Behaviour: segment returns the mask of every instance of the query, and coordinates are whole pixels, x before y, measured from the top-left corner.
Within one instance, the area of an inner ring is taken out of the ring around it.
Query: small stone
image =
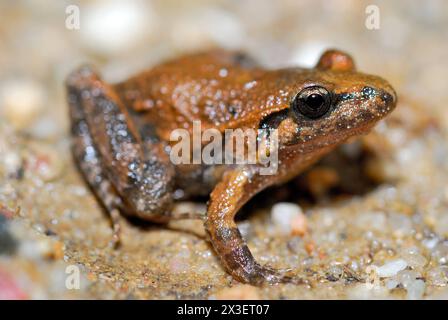
[[[407,266],[408,265],[406,261],[402,259],[396,259],[398,260],[393,260],[386,263],[382,266],[376,268],[376,272],[379,277],[388,278],[386,277],[391,277],[395,275],[400,271],[404,270]]]
[[[296,234],[297,235],[306,233],[306,218],[303,213],[301,208],[297,205],[293,203],[285,203],[278,203],[272,207],[271,214],[271,218],[273,222],[277,229],[281,234],[286,235]]]
[[[448,266],[440,266],[430,269],[427,273],[427,278],[429,282],[433,285],[438,286],[446,286],[448,283]]]
[[[12,80],[4,84],[0,88],[0,110],[5,119],[17,129],[27,129],[35,119],[42,109],[44,104],[44,94],[42,89],[36,82],[29,80]]]
[[[404,288],[406,288],[418,278],[420,277],[420,274],[418,272],[411,270],[402,270],[397,274],[396,278],[399,283],[403,285]]]
[[[293,218],[291,222],[291,227],[292,235],[296,235],[302,237],[306,234],[308,229],[307,226],[308,224],[306,215],[302,214],[299,214],[299,215]]]
[[[89,5],[83,9],[84,15],[81,23],[80,34],[82,43],[91,50],[99,54],[106,55],[113,55],[118,54],[137,46],[150,32],[154,30],[153,25],[155,17],[152,13],[152,10],[147,3],[140,1],[124,1],[114,0],[112,1],[99,1]]]
[[[4,171],[10,176],[17,176],[20,171],[23,162],[21,156],[16,152],[9,150],[2,150],[0,147],[0,152],[2,155],[2,157],[0,157],[0,162],[2,166]]]
[[[412,282],[406,287],[407,293],[407,299],[410,300],[415,300],[420,299],[424,296],[426,286],[424,281],[422,280],[417,280]]]
[[[438,244],[439,240],[437,237],[432,237],[434,238],[430,238],[422,240],[422,244],[427,248],[431,250]]]
[[[438,263],[444,265],[448,263],[448,244],[445,240],[445,242],[442,242],[436,245],[432,252],[432,259],[433,259]]]
[[[427,263],[427,259],[423,256],[417,251],[412,248],[411,249],[404,252],[401,256],[407,262],[410,267],[414,269],[419,268],[423,268]]]

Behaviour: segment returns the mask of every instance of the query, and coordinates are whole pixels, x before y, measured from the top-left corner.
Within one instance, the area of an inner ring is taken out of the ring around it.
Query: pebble
[[[446,286],[448,283],[448,266],[438,266],[440,267],[435,267],[431,269],[427,272],[427,278],[429,282],[433,285],[438,286]]]
[[[430,250],[431,250],[438,244],[439,240],[437,237],[432,237],[434,238],[430,238],[422,240],[422,244],[427,248]]]
[[[141,1],[121,1],[119,0],[107,1],[102,0],[94,3],[85,7],[81,13],[82,17],[80,32],[81,39],[81,43],[90,50],[96,53],[104,55],[114,55],[122,53],[140,44],[149,33],[154,30],[154,16],[151,9],[148,4]]]
[[[0,148],[0,155],[1,153],[0,162],[4,170],[9,176],[16,175],[17,175],[20,170],[22,166],[22,159],[20,155],[16,152],[11,150],[2,150],[2,148]]]
[[[402,259],[396,259],[398,260],[393,260],[386,263],[382,266],[378,267],[376,267],[376,272],[379,277],[388,278],[386,277],[391,277],[395,275],[400,271],[404,270],[408,265],[406,261]]]
[[[412,282],[406,287],[407,293],[407,299],[409,300],[413,300],[422,299],[423,295],[424,295],[426,286],[424,281],[422,280],[417,280]]]
[[[42,111],[44,104],[44,95],[43,90],[39,84],[31,80],[22,80],[14,79],[2,84],[0,88],[0,110],[5,119],[17,129],[27,129],[37,117],[38,114]]]
[[[422,268],[427,264],[427,260],[424,256],[419,253],[418,249],[414,248],[410,248],[400,255],[407,262],[410,267],[414,269],[418,268]]]
[[[297,204],[284,202],[282,203],[278,203],[273,206],[271,212],[271,218],[276,228],[281,234],[286,235],[304,235],[307,230],[307,221],[306,217],[303,213],[301,208]]]
[[[419,279],[422,276],[418,272],[411,270],[404,270],[399,272],[395,278],[403,287],[407,292],[407,299],[410,300],[421,299],[423,296],[425,291],[426,285],[424,281]]]
[[[401,284],[406,288],[411,284],[418,278],[420,277],[420,274],[418,272],[411,270],[403,270],[399,272],[398,273],[396,276],[397,281]]]
[[[448,242],[445,241],[438,244],[437,244],[432,252],[432,259],[434,259],[437,263],[442,264],[447,264],[448,262]]]

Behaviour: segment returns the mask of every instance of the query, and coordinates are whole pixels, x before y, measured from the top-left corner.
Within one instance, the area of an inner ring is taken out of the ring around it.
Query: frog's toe
[[[276,269],[266,266],[257,265],[255,273],[256,276],[254,280],[255,280],[256,284],[260,284],[267,283],[272,285],[275,284],[286,283],[290,283],[300,285],[307,285],[310,283],[306,280],[296,276],[292,271],[292,269]]]

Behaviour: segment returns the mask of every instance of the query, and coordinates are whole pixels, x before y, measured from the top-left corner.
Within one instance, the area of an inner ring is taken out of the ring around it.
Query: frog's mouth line
[[[334,133],[327,135],[322,136],[314,140],[313,143],[314,146],[325,146],[329,144],[335,144],[335,145],[343,143],[348,139],[357,136],[368,135],[377,123],[375,120],[371,120],[358,127]]]
[[[373,120],[368,122],[367,122],[362,126],[335,133],[320,136],[308,141],[288,144],[281,146],[281,148],[289,149],[290,150],[299,148],[301,153],[305,154],[314,152],[318,149],[330,148],[335,147],[346,142],[349,139],[353,137],[366,135],[373,129],[377,122],[378,121]]]

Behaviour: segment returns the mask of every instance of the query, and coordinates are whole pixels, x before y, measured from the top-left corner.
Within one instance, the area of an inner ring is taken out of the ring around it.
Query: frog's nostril
[[[393,89],[390,90],[384,89],[382,91],[381,89],[380,95],[381,99],[388,105],[391,105],[396,103],[396,95]]]
[[[382,100],[388,104],[390,104],[393,100],[393,98],[389,93],[385,92],[381,95]]]

